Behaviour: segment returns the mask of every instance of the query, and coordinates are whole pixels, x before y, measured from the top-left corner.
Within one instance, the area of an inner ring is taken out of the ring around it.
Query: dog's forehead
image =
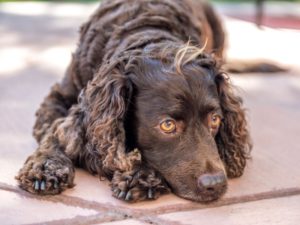
[[[208,70],[202,69],[204,70],[194,70],[187,73],[183,75],[167,73],[163,72],[156,76],[164,76],[162,80],[157,79],[152,83],[152,87],[146,90],[141,91],[140,102],[145,105],[144,110],[149,111],[150,114],[156,111],[163,113],[181,113],[191,111],[198,112],[204,110],[208,107],[218,107],[218,98],[217,94],[216,87],[213,77]]]
[[[217,108],[219,104],[218,92],[217,91],[216,84],[214,81],[214,77],[209,70],[204,69],[200,70],[196,70],[189,73],[184,74],[184,78],[186,81],[186,85],[178,88],[177,90],[181,100],[189,107],[185,108],[198,111],[206,111],[206,108]]]
[[[165,85],[170,86],[171,91],[173,91],[175,95],[181,95],[198,100],[209,95],[216,94],[216,85],[214,79],[214,75],[212,71],[208,69],[199,66],[195,66],[190,69],[185,70],[183,74],[173,74],[171,79],[166,80]],[[174,85],[174,90],[171,89]]]

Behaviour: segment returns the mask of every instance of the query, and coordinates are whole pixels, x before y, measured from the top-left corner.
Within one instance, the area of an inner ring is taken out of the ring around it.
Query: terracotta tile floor
[[[254,59],[252,58],[270,59],[292,69],[288,72],[274,75],[258,74],[246,74],[232,77],[232,82],[240,87],[248,112],[254,144],[251,160],[243,177],[230,181],[228,193],[219,201],[208,205],[199,204],[187,201],[170,194],[162,197],[158,200],[132,204],[126,204],[112,197],[108,183],[101,181],[79,169],[75,177],[76,186],[60,195],[52,197],[38,197],[24,192],[17,187],[14,177],[26,158],[35,149],[36,144],[31,135],[31,128],[34,122],[34,112],[53,83],[61,79],[76,44],[78,27],[94,9],[96,5],[28,3],[24,4],[0,4],[0,30],[1,34],[0,43],[0,197],[0,224],[125,224],[259,224],[270,224],[295,225],[300,223],[300,172],[299,168],[300,148],[298,142],[300,130],[300,80],[299,71],[300,31],[264,29],[259,30],[251,24],[224,17],[226,28],[229,34],[228,51],[229,58]]]

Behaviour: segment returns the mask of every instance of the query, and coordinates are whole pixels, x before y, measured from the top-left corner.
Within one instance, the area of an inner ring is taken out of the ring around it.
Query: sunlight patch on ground
[[[63,75],[63,74],[67,67],[71,59],[71,54],[73,46],[67,46],[58,46],[47,48],[44,50],[35,50],[29,47],[28,48],[24,47],[12,47],[2,48],[0,54],[0,60],[1,64],[0,69],[0,77],[5,77],[17,72],[25,69],[31,66],[36,66],[40,65],[41,66],[49,71],[53,71],[57,74]]]
[[[23,47],[10,47],[6,48],[1,48],[0,55],[0,60],[1,64],[0,69],[0,77],[2,77],[23,69],[27,66],[28,66],[29,61],[28,60],[28,55],[29,55],[31,51],[29,48]]]
[[[77,17],[89,15],[91,13],[97,8],[98,4],[98,3],[89,4],[63,3],[58,4],[56,3],[33,2],[31,2],[19,3],[15,2],[17,3],[6,3],[2,5],[1,6],[1,11],[14,14],[32,16],[42,16],[47,15],[66,18],[64,17]]]
[[[265,27],[262,29],[258,29],[254,24],[247,22],[227,18],[224,23],[227,32],[228,38],[228,42],[227,42],[229,51],[227,53],[228,58],[233,59],[265,59],[274,61],[284,65],[291,65],[300,67],[299,59],[300,57],[300,47],[299,43],[300,37],[300,32],[295,30],[279,29],[274,29]]]

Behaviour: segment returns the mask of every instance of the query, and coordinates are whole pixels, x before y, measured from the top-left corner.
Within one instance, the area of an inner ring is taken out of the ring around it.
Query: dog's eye
[[[211,115],[210,122],[210,127],[213,129],[217,129],[219,126],[221,122],[221,116],[216,113],[214,113]]]
[[[176,129],[176,125],[174,120],[168,119],[160,123],[160,128],[163,132],[168,133],[173,133]]]

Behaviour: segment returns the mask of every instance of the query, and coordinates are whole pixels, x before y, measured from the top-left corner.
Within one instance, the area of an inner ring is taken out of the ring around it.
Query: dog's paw
[[[20,169],[19,173],[16,177],[20,187],[25,190],[32,193],[45,195],[52,194],[58,194],[66,189],[74,186],[73,182],[74,178],[74,168],[70,159],[63,155],[47,156],[39,154],[34,154],[28,158],[24,165],[22,169]]]
[[[164,180],[160,176],[156,175],[154,170],[150,169],[143,169],[136,171],[124,172],[122,173],[118,171],[115,172],[112,180],[111,185],[113,193],[113,196],[119,199],[124,200],[128,202],[135,202],[145,200],[150,200],[157,199],[161,195],[170,192],[170,191]]]

